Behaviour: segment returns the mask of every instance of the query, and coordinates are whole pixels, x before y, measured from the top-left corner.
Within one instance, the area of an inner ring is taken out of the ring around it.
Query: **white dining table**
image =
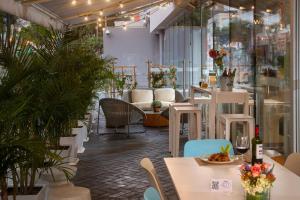
[[[223,165],[218,165],[206,164],[198,158],[164,158],[168,170],[180,200],[241,200],[245,199],[245,193],[241,185],[239,167],[239,163]],[[270,197],[271,200],[300,200],[300,177],[285,168],[265,155],[264,158],[264,162],[270,163],[274,163],[275,167],[273,172],[276,177],[273,187],[271,190]],[[227,179],[232,181],[232,192],[211,192],[210,185],[212,179]]]

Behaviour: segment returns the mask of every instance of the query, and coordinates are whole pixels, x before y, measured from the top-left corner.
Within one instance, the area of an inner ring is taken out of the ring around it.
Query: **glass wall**
[[[165,30],[164,43],[164,53],[163,62],[167,65],[176,65],[178,68],[178,87],[188,96],[190,85],[197,85],[201,79],[205,79],[213,68],[213,61],[208,55],[208,51],[212,48],[219,49],[224,48],[230,53],[224,60],[225,67],[237,70],[234,87],[248,90],[251,96],[250,104],[255,104],[253,111],[256,117],[256,123],[260,125],[261,136],[267,149],[271,149],[283,154],[287,154],[293,150],[292,118],[292,67],[291,58],[292,54],[291,47],[291,0],[272,0],[268,1],[242,0],[218,0],[214,1],[195,1],[193,11],[185,11],[180,17]]]

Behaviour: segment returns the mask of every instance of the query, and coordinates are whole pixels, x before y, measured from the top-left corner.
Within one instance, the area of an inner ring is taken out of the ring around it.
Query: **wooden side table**
[[[149,127],[165,127],[169,125],[169,121],[165,118],[161,116],[161,114],[162,112],[145,111],[146,117],[144,121],[144,126]]]

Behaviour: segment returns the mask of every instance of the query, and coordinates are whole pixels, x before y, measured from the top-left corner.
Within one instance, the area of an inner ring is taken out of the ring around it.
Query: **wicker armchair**
[[[122,100],[110,98],[104,98],[99,101],[98,119],[97,128],[97,135],[99,132],[99,119],[100,107],[102,108],[106,121],[106,127],[109,128],[115,128],[115,129],[127,126],[127,133],[129,136],[130,130],[130,125],[134,125],[142,123],[144,119],[146,116],[144,112],[135,106],[129,103]]]

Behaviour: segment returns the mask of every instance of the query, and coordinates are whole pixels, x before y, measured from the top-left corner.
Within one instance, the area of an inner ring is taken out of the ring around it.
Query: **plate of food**
[[[219,153],[215,153],[208,155],[200,157],[200,159],[204,162],[211,164],[227,164],[232,163],[237,160],[237,157],[229,154],[230,150],[230,145],[228,145],[224,148],[222,145],[221,150]]]

